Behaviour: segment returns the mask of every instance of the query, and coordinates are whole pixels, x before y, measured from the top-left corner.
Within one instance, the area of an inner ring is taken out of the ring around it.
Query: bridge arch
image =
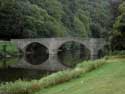
[[[108,44],[103,45],[101,48],[98,49],[97,56],[98,58],[102,58],[103,57],[107,54],[108,54],[110,49]]]
[[[63,42],[60,47],[58,47],[57,53],[58,59],[62,65],[63,64],[65,66],[70,67],[74,67],[79,63],[85,60],[86,60],[90,59],[91,55],[91,52],[87,46],[82,42],[77,41],[73,40],[69,40],[64,42]],[[69,46],[67,48],[64,46]]]
[[[83,40],[70,38],[65,38],[67,39],[64,39],[58,42],[58,43],[57,47],[54,48],[58,49],[64,44],[68,42],[75,42],[83,45],[90,50],[92,49],[90,47],[89,49],[88,42],[87,44],[88,40]]]
[[[58,49],[64,44],[67,42],[73,41],[79,43],[83,45],[88,49],[89,49],[89,50],[91,54],[91,58],[89,59],[97,59],[97,55],[98,51],[104,47],[104,44],[108,44],[107,43],[104,39],[96,38],[84,38],[86,39],[81,38],[77,38],[71,37],[73,38],[67,37],[69,38],[65,37],[67,38],[47,38],[31,39],[17,39],[11,40],[11,42],[16,44],[17,48],[20,48],[24,54],[26,50],[26,49],[28,46],[29,45],[35,42],[41,45],[46,48],[47,48],[47,52],[49,53],[48,59],[43,62],[38,62],[38,65],[36,65],[36,63],[33,65],[29,63],[28,64],[24,58],[20,58],[20,60],[18,64],[12,66],[14,67],[25,68],[34,69],[38,69],[49,70],[53,71],[66,69],[67,67],[62,64],[58,61],[58,57],[55,55],[58,53]]]
[[[33,42],[29,43],[25,48],[24,55],[25,60],[29,63],[33,65],[39,65],[45,62],[49,57],[48,48],[42,44],[38,42]]]

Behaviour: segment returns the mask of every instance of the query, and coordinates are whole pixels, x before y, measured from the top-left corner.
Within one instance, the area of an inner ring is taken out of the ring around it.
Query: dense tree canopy
[[[10,39],[11,38],[18,38],[39,37],[61,37],[66,36],[85,37],[104,37],[109,35],[111,31],[112,19],[113,16],[111,12],[111,6],[109,0],[0,0],[0,38]]]
[[[113,26],[114,31],[113,29],[112,42],[112,46],[113,50],[125,50],[125,2],[122,2],[122,5],[121,3],[118,9],[119,11],[119,16],[117,17],[115,22]]]
[[[120,14],[117,18],[114,25],[114,33],[118,33],[123,36],[125,36],[125,2],[123,2],[119,7],[119,12]]]

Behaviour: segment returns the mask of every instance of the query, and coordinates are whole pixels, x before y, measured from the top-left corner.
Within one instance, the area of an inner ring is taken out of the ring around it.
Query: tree
[[[16,11],[16,4],[15,0],[3,0],[5,1],[1,0],[0,1],[0,38],[6,38],[6,39],[17,36],[18,37],[20,37],[22,34],[22,23],[21,19],[22,19],[19,12]]]
[[[125,43],[124,45],[125,41],[125,2],[122,2],[122,4],[120,4],[119,9],[118,9],[120,14],[116,19],[115,24],[113,26],[114,29],[112,39],[112,46],[113,50],[125,50]]]
[[[125,27],[125,2],[123,2],[119,7],[119,12],[120,14],[117,18],[113,27],[114,27],[115,33],[118,33],[122,35],[123,36],[125,36],[125,31],[124,33]]]
[[[0,0],[0,36],[4,38],[19,38],[40,37],[61,37],[65,36],[82,37],[94,37],[98,38],[103,37],[108,37],[110,33],[112,24],[112,19],[111,8],[109,0]]]
[[[27,0],[10,0],[12,1],[6,0],[1,0],[0,3],[1,7],[0,5],[0,31],[1,38],[9,39],[14,38],[21,38],[38,37],[50,37],[63,36],[65,32],[65,29],[61,23],[52,16],[50,16],[46,10],[36,4],[31,2]]]

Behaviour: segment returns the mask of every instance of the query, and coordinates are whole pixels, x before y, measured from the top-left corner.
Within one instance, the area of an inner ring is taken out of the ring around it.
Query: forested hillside
[[[61,37],[65,36],[86,37],[97,37],[97,38],[101,37],[105,37],[105,38],[109,36],[112,30],[113,20],[113,15],[111,3],[111,0],[0,0],[0,38],[6,39],[15,38],[19,38],[40,37]]]

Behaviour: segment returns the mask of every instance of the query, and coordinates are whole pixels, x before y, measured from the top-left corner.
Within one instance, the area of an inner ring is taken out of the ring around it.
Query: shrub
[[[125,50],[121,50],[123,51],[116,51],[112,52],[112,55],[125,55]]]

